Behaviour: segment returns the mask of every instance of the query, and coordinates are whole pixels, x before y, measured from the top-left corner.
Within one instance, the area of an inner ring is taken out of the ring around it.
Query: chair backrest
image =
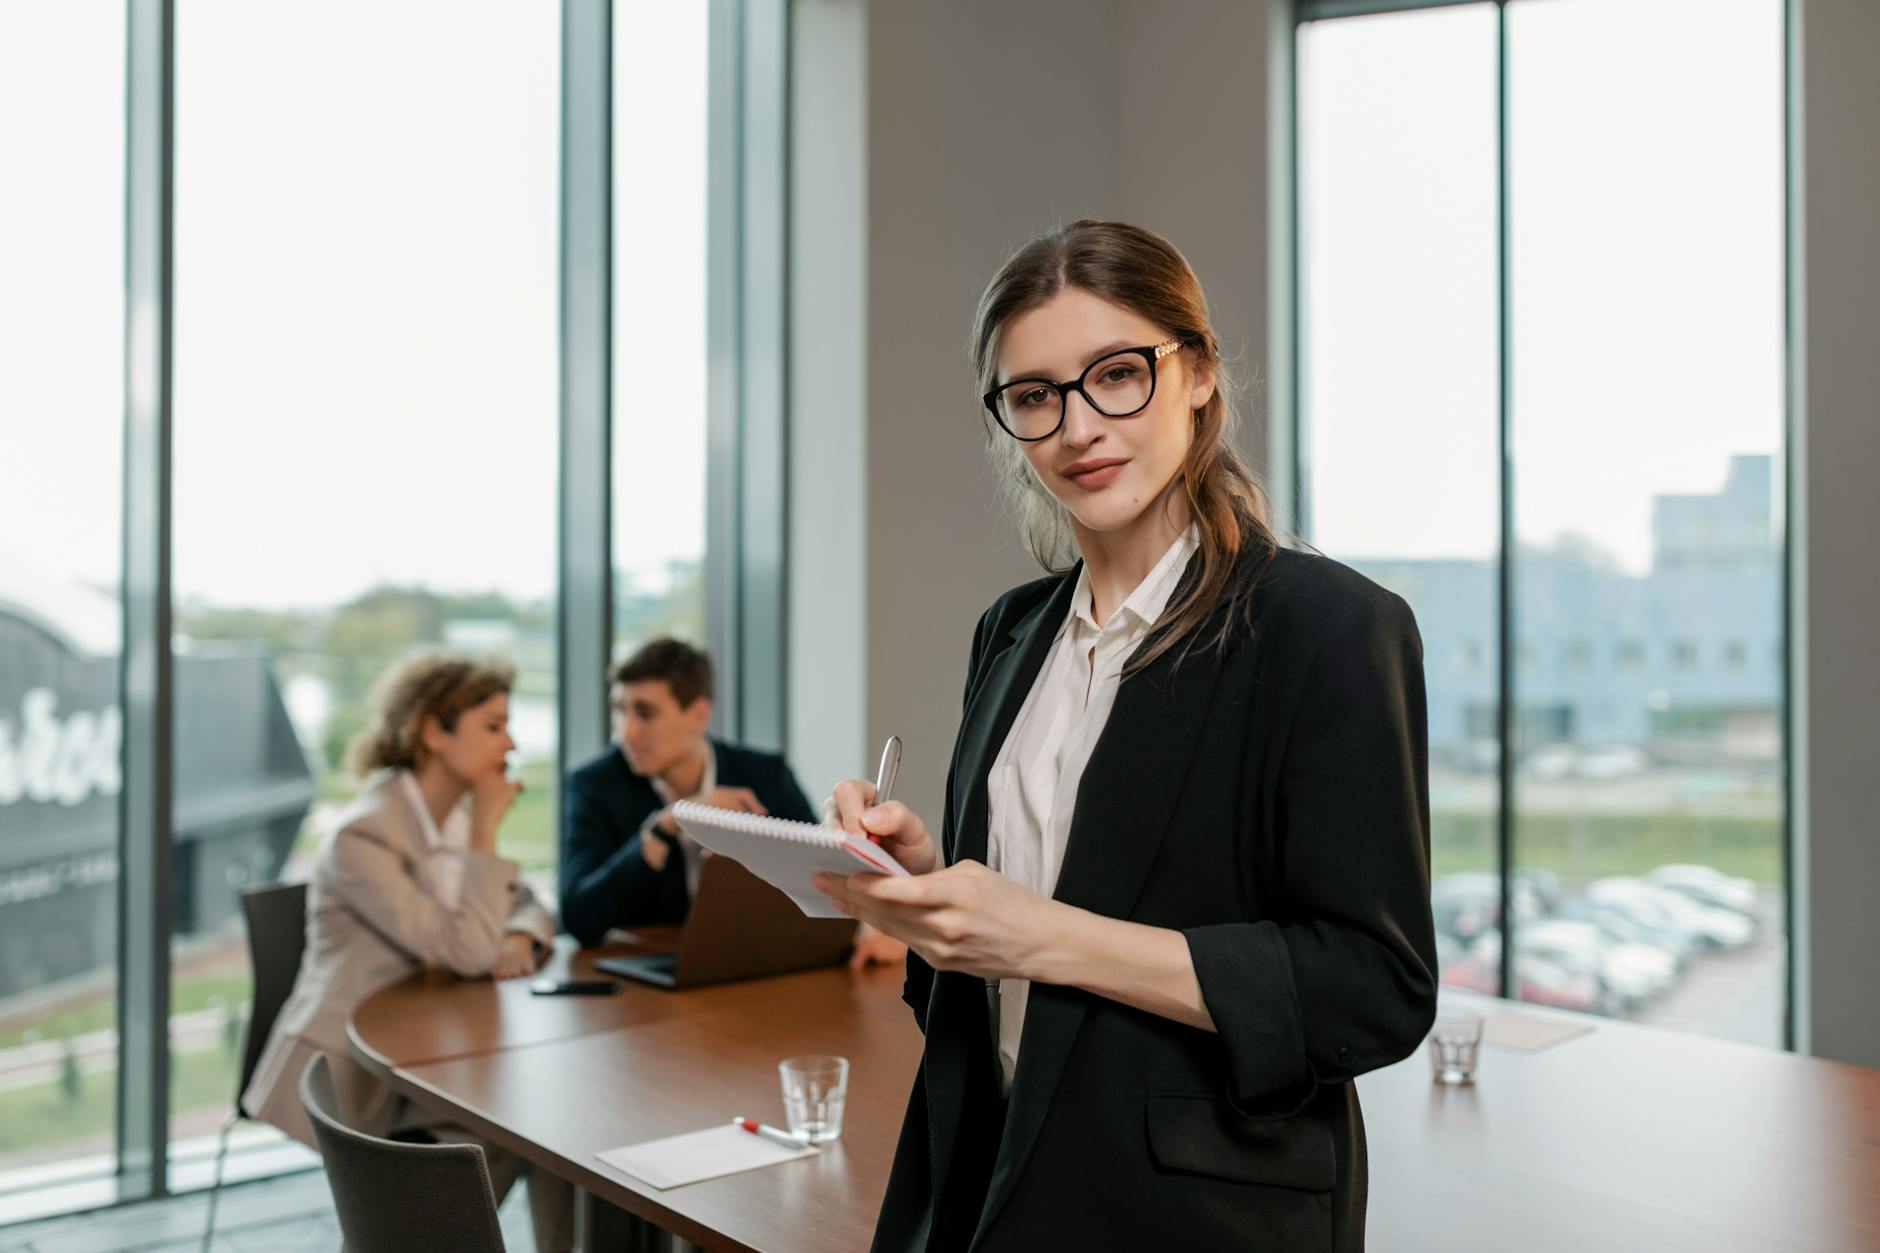
[[[493,1191],[483,1150],[476,1145],[414,1144],[379,1139],[344,1126],[338,1115],[339,1106],[326,1055],[318,1054],[300,1079],[300,1096],[317,1138],[347,1253],[403,1253],[416,1249],[445,1249],[467,1253],[503,1253],[504,1248]]]
[[[271,883],[244,890],[241,895],[253,981],[252,1007],[247,1028],[242,1064],[236,1091],[237,1101],[247,1088],[273,1026],[295,983],[305,949],[307,888],[305,883]]]

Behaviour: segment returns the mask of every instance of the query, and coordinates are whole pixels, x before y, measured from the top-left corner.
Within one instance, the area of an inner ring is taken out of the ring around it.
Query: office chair
[[[449,1249],[456,1253],[503,1253],[504,1247],[493,1189],[483,1149],[477,1145],[409,1143],[382,1139],[346,1127],[339,1117],[339,1106],[327,1057],[322,1052],[313,1059],[300,1079],[300,1099],[313,1125],[348,1253],[402,1253],[414,1249]]]
[[[305,883],[272,883],[246,889],[241,894],[253,983],[250,1016],[246,1027],[242,1063],[236,1084],[234,1105],[220,1131],[201,1253],[208,1253],[212,1243],[229,1134],[243,1116],[239,1100],[249,1084],[278,1016],[297,978],[305,947],[307,889]]]

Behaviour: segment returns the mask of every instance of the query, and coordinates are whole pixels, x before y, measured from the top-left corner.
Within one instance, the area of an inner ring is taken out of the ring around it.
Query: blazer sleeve
[[[1281,920],[1204,926],[1185,931],[1201,990],[1226,1051],[1229,1099],[1246,1114],[1284,1115],[1302,1108],[1323,1084],[1336,1084],[1403,1058],[1420,1046],[1435,1016],[1437,973],[1428,868],[1427,723],[1420,637],[1408,604],[1389,593],[1374,596],[1326,639],[1311,665],[1281,763],[1277,801]]]
[[[324,870],[324,886],[365,925],[419,961],[471,978],[487,974],[494,964],[508,930],[520,883],[517,864],[489,853],[466,851],[461,902],[457,909],[448,909],[419,885],[408,858],[372,834],[357,828],[344,828],[334,838]]]
[[[552,949],[557,928],[553,914],[540,901],[526,883],[519,882],[516,888],[506,926],[506,933],[527,935],[538,947],[538,957]]]
[[[590,781],[573,775],[564,789],[565,807],[558,872],[562,926],[584,946],[598,945],[611,928],[645,921],[657,900],[661,873],[650,866],[640,853],[641,831],[623,839]],[[670,860],[667,869],[679,869]]]

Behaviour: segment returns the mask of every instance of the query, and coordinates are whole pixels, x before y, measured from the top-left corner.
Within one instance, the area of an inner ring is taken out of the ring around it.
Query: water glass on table
[[[1433,1078],[1436,1083],[1447,1085],[1469,1085],[1474,1084],[1485,1020],[1481,1015],[1462,1011],[1443,1010],[1439,1012],[1429,1038]]]
[[[835,1141],[841,1135],[849,1062],[844,1057],[825,1055],[811,1055],[786,1059],[779,1064],[783,1101],[789,1131],[812,1145]]]

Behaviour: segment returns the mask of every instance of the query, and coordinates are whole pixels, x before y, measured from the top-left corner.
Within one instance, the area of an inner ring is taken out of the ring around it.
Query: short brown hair
[[[445,731],[452,731],[462,713],[500,694],[509,694],[515,682],[515,665],[499,657],[476,658],[439,653],[421,653],[400,661],[376,680],[370,698],[371,711],[366,726],[351,740],[346,753],[348,767],[359,777],[384,768],[417,769],[424,761],[421,731],[425,718],[435,716]]]
[[[649,680],[660,680],[666,682],[679,706],[684,709],[701,697],[709,699],[714,696],[714,674],[712,662],[707,653],[677,639],[662,637],[649,641],[610,670],[610,682],[624,685]]]

